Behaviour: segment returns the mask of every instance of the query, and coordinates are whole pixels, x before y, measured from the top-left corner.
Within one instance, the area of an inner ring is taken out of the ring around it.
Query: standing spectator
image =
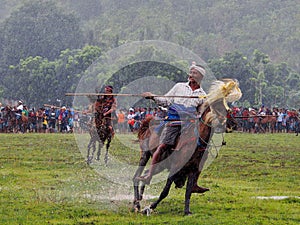
[[[60,111],[59,117],[60,123],[60,132],[67,132],[68,117],[68,113],[65,106],[63,106]]]
[[[142,119],[143,121],[146,117],[146,113],[147,109],[142,107],[143,108],[140,108],[141,121]]]
[[[43,114],[44,110],[43,108],[39,108],[37,112],[36,111],[37,125],[37,130],[39,133],[42,132],[43,126]]]
[[[288,130],[287,126],[287,123],[288,119],[286,114],[283,114],[282,123],[282,131],[287,133],[287,128]]]
[[[257,116],[255,110],[253,108],[249,108],[249,116],[248,121],[249,133],[254,132],[255,132],[255,124],[254,117]]]
[[[24,108],[23,103],[22,101],[18,101],[17,111],[20,113],[22,112],[23,108]]]
[[[280,132],[281,134],[282,130],[282,124],[284,115],[283,110],[284,109],[280,108],[278,114],[277,120],[278,132]]]
[[[249,116],[249,112],[248,108],[244,108],[242,112],[242,131],[245,132],[249,131],[250,130],[248,120]]]
[[[73,115],[71,112],[69,113],[68,114],[67,131],[69,133],[73,133],[74,124]]]
[[[56,112],[54,107],[51,107],[49,114],[49,125],[48,123],[49,127],[48,125],[49,129],[49,132],[52,133],[56,132],[55,127],[56,129]]]
[[[29,121],[30,131],[33,132],[37,132],[37,115],[34,108],[32,108],[29,113]]]
[[[79,133],[79,127],[80,129],[79,123],[80,119],[79,114],[79,112],[75,112],[74,115],[73,119],[74,123],[74,132]]]
[[[29,127],[27,126],[29,125],[28,121],[28,117],[29,113],[28,109],[26,105],[23,105],[23,109],[21,113],[21,121],[20,119],[21,125],[21,132],[26,133]]]
[[[123,111],[124,110],[120,110],[117,115],[118,119],[118,128],[120,133],[125,133],[126,128],[125,125],[125,115]]]
[[[42,125],[43,129],[43,133],[49,133],[47,132],[48,130],[47,131],[48,127],[48,118],[45,112],[43,114]]]
[[[133,132],[134,128],[133,130],[134,122],[135,122],[134,119],[135,113],[134,115],[134,110],[135,109],[131,108],[130,107],[129,112],[127,116],[127,121],[129,129],[129,131]]]
[[[135,107],[134,120],[133,130],[136,131],[139,129],[141,121],[141,116],[140,109],[138,106],[136,109]]]
[[[277,122],[278,114],[278,108],[274,107],[273,108],[272,115],[276,117],[275,130],[275,132],[278,132],[278,120]]]

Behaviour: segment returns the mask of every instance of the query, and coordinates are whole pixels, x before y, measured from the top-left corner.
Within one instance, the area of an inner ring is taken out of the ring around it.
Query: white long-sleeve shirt
[[[203,98],[206,94],[204,90],[201,87],[193,91],[189,85],[189,81],[185,83],[179,83],[175,84],[173,88],[167,93],[166,92],[165,96],[196,96],[201,98],[190,98],[170,97],[166,98],[162,97],[154,97],[155,102],[159,105],[166,107],[171,105],[175,103],[176,104],[180,104],[185,106],[186,107],[196,107],[200,105],[204,102],[204,98]]]

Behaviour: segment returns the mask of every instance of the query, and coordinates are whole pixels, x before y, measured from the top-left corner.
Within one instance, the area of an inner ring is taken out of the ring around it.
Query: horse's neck
[[[208,104],[203,104],[200,109],[199,112],[199,120],[204,122],[207,123],[211,122],[212,116],[211,109]]]
[[[212,111],[210,107],[206,107],[206,108],[202,114],[199,120],[199,125],[198,129],[199,133],[200,136],[205,133],[204,130],[206,130],[206,129],[211,127],[211,124],[213,117]]]

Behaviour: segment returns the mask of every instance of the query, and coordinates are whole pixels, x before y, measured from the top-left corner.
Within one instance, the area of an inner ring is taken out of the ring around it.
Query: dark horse
[[[191,214],[190,207],[190,201],[192,190],[198,179],[208,155],[207,147],[214,132],[221,129],[224,133],[226,126],[226,116],[229,109],[226,101],[236,101],[242,96],[236,80],[227,79],[222,81],[215,81],[211,87],[206,101],[201,107],[199,111],[199,116],[195,122],[189,124],[188,128],[183,130],[176,146],[176,150],[170,150],[161,155],[160,161],[166,162],[156,167],[154,174],[159,174],[162,170],[167,169],[169,173],[165,186],[158,199],[148,207],[145,208],[142,212],[147,214],[154,210],[157,206],[168,194],[172,184],[175,183],[175,188],[182,188],[186,182],[185,203],[184,214],[187,215]],[[144,121],[141,126],[138,134],[141,150],[141,156],[138,168],[133,178],[134,188],[134,209],[140,211],[141,207],[140,202],[142,200],[145,184],[139,187],[140,182],[139,178],[152,154],[156,150],[157,146],[151,146],[151,143],[158,143],[158,140],[153,141],[153,127],[150,126],[150,119]]]
[[[87,163],[91,165],[96,149],[96,144],[98,141],[98,149],[97,153],[96,160],[100,161],[101,150],[104,145],[106,145],[106,151],[104,159],[105,164],[107,167],[108,161],[108,152],[112,138],[112,132],[108,126],[106,124],[105,120],[109,118],[104,117],[102,113],[95,113],[94,122],[91,122],[88,127],[89,134],[90,136],[90,140],[88,145],[87,154]],[[92,153],[91,151],[92,148]]]

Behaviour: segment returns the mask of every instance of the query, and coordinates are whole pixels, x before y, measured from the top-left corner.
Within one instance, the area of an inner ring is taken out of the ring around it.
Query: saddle
[[[182,130],[181,131],[181,136],[185,134],[186,133],[188,129],[194,129],[190,127],[194,125],[192,124],[195,124],[195,120],[193,119],[189,120],[181,121],[164,121],[158,125],[154,125],[149,128],[150,132],[149,141],[149,149],[152,150],[156,149],[158,146],[160,142],[160,139],[161,133],[164,127],[167,126],[173,127],[176,126],[181,126]],[[179,146],[180,141],[178,139],[176,146],[176,150],[178,150],[185,144],[182,144]],[[184,140],[180,143],[182,143],[190,140]]]

